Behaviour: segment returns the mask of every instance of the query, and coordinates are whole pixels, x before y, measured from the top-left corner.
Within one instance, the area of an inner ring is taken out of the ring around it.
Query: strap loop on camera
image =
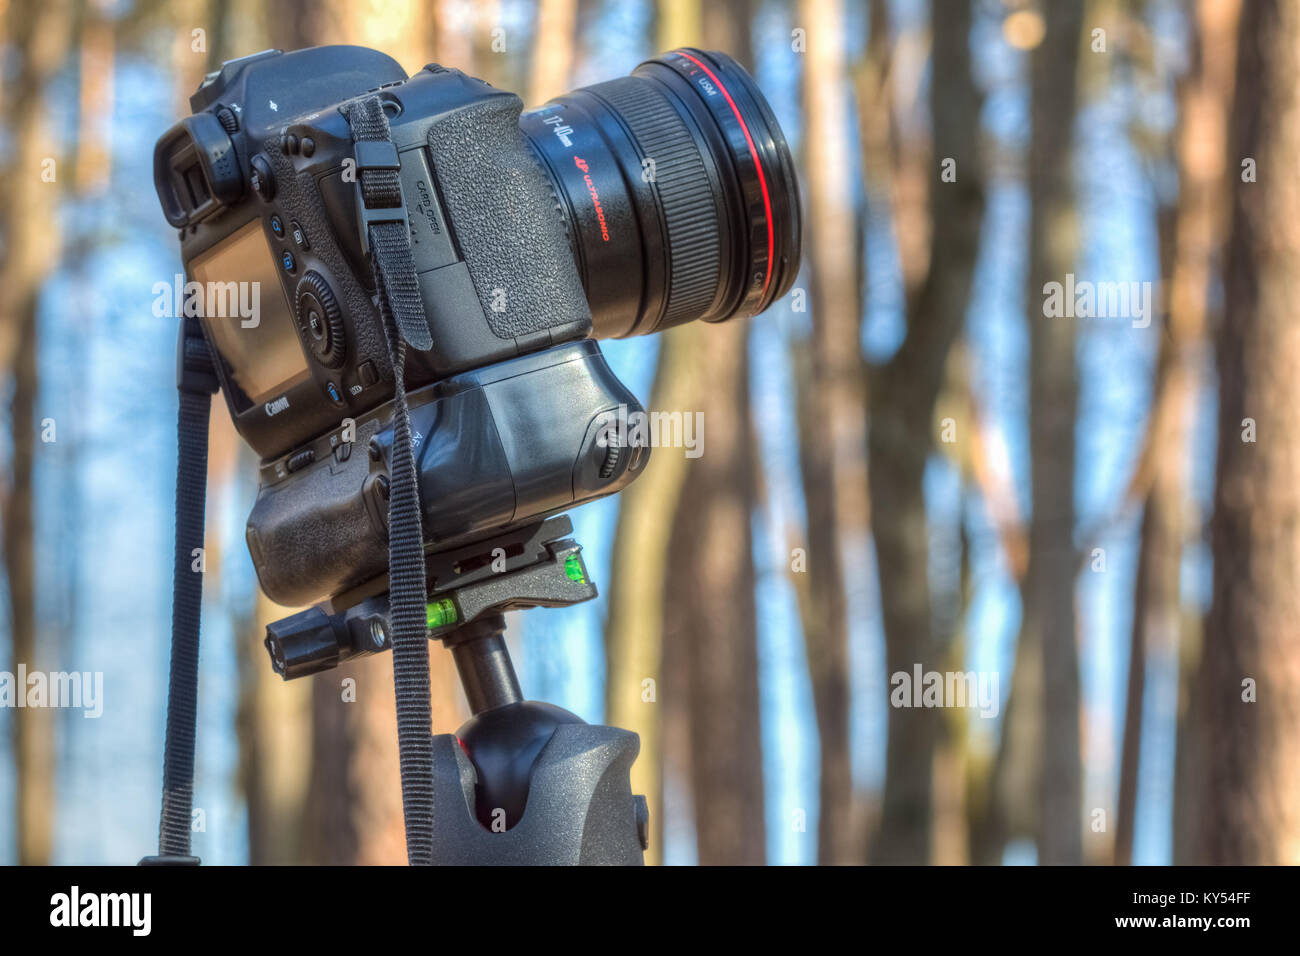
[[[400,162],[395,145],[387,140],[359,140],[353,146],[359,186],[355,192],[358,232],[363,254],[371,256],[370,231],[372,226],[384,223],[399,223],[409,230],[409,222],[400,183],[400,177],[395,177],[395,188],[386,180],[379,186],[376,177],[365,174],[383,170],[392,171],[400,170]],[[376,201],[388,199],[389,202],[376,206]]]
[[[351,103],[345,110],[354,140],[354,155],[357,163],[356,206],[361,245],[376,272],[380,298],[387,297],[397,329],[409,347],[427,352],[434,345],[424,312],[410,246],[409,226],[399,173],[400,163],[396,148],[391,141],[387,117],[379,97],[372,96]]]

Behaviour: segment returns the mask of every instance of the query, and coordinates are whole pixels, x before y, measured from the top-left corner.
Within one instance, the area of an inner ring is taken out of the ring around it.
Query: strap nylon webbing
[[[398,168],[387,121],[378,96],[353,103],[347,115],[355,143],[385,144],[378,165],[358,161],[363,240],[371,255],[378,302],[394,370],[394,441],[389,506],[390,604],[401,779],[408,859],[413,866],[432,863],[433,769],[424,554],[418,488],[404,378],[407,345],[422,351],[432,348],[432,337],[424,314],[410,248]],[[178,352],[178,449],[172,643],[158,856],[140,861],[147,864],[198,863],[190,854],[202,575],[195,567],[195,549],[203,548],[210,404],[218,385],[198,318],[184,318]]]
[[[210,357],[197,317],[183,318],[178,345],[178,441],[173,594],[172,640],[164,753],[163,787],[159,831],[159,857],[151,862],[182,863],[199,861],[190,857],[200,625],[203,567],[194,550],[204,546],[208,426],[212,394],[218,389]]]
[[[358,181],[362,207],[363,242],[370,250],[379,307],[393,365],[395,386],[389,508],[389,592],[401,783],[408,858],[410,865],[430,865],[433,857],[433,760],[426,608],[427,597],[420,504],[404,378],[407,345],[422,351],[432,347],[432,338],[424,314],[411,252],[395,151],[391,146],[388,123],[378,96],[353,103],[347,114],[358,156]],[[371,168],[362,162],[363,143],[389,144],[388,165]]]

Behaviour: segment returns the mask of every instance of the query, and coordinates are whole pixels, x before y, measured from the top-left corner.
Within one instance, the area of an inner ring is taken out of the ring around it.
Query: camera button
[[[315,458],[315,453],[313,449],[308,448],[299,451],[288,457],[286,464],[286,468],[288,472],[293,473],[314,462]]]
[[[338,405],[343,405],[343,398],[338,386],[332,381],[326,383],[326,391],[331,401]]]
[[[306,250],[311,249],[305,232],[297,221],[291,220],[289,224],[289,230],[292,237],[297,246],[301,249]]]
[[[283,220],[277,215],[272,215],[269,221],[270,229],[277,238],[283,238],[285,234]]]
[[[251,168],[250,183],[254,192],[265,202],[270,202],[275,193],[274,177],[268,160],[264,155],[258,154],[252,158],[250,164]]]
[[[295,274],[297,267],[296,261],[292,253],[286,249],[281,252],[280,260],[283,270],[288,274]]]
[[[378,378],[376,370],[372,361],[367,360],[358,367],[358,378],[360,385],[364,388],[375,384]]]

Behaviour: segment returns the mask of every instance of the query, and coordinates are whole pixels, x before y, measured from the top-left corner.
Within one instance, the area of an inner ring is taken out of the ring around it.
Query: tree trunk
[[[400,865],[406,862],[405,835],[399,777],[396,719],[391,657],[386,653],[355,660],[334,671],[311,678],[312,739],[310,788],[304,811],[307,831],[306,862],[330,865]],[[450,666],[451,656],[438,642],[430,642],[432,723],[434,733],[452,733],[468,715],[461,703],[458,680]]]
[[[1180,565],[1187,532],[1185,518],[1191,507],[1187,438],[1200,381],[1198,369],[1204,339],[1211,272],[1221,246],[1223,229],[1227,116],[1232,94],[1238,0],[1202,0],[1196,6],[1192,34],[1192,63],[1179,88],[1179,119],[1175,145],[1179,187],[1177,206],[1162,217],[1162,274],[1169,277],[1168,315],[1158,363],[1147,454],[1152,470],[1141,529],[1113,862],[1124,866],[1132,862],[1143,719],[1144,675],[1147,648],[1175,650],[1187,641],[1181,633]],[[1188,784],[1175,784],[1175,801],[1182,800]]]
[[[1033,497],[1023,634],[1042,645],[1044,721],[1042,765],[1042,821],[1040,859],[1044,864],[1079,864],[1082,856],[1082,778],[1079,669],[1075,609],[1076,552],[1073,544],[1075,447],[1074,434],[1078,397],[1075,319],[1044,317],[1039,309],[1045,282],[1060,281],[1075,267],[1077,242],[1072,177],[1072,132],[1076,111],[1076,68],[1081,40],[1082,3],[1069,2],[1046,5],[1046,36],[1033,58],[1032,124],[1029,173],[1032,208],[1029,299],[1031,356],[1030,419]]]
[[[12,4],[5,33],[19,56],[19,65],[0,102],[0,117],[10,132],[12,161],[0,174],[0,226],[5,254],[0,270],[0,373],[11,390],[9,403],[12,444],[9,470],[0,500],[11,641],[10,672],[16,673],[20,664],[34,672],[42,667],[37,638],[33,483],[39,393],[38,302],[41,285],[58,257],[58,235],[52,229],[60,183],[42,179],[52,151],[45,129],[47,86],[62,63],[71,41],[71,17],[68,3],[26,1]],[[41,707],[13,709],[12,728],[17,781],[15,796],[18,858],[20,865],[48,865],[52,848],[55,794],[53,711]]]
[[[527,95],[527,107],[536,107],[567,90],[573,65],[574,47],[577,41],[576,28],[577,0],[542,0],[537,9],[537,25],[532,44],[532,60]]]
[[[605,640],[606,658],[606,723],[638,733],[642,747],[632,770],[632,791],[645,795],[650,809],[651,845],[646,855],[647,864],[662,862],[664,822],[663,803],[663,709],[675,705],[663,669],[664,602],[672,597],[665,589],[672,522],[691,461],[677,449],[654,449],[641,476],[622,493],[613,543]],[[691,408],[703,355],[700,346],[700,322],[675,328],[660,336],[660,354],[649,408],[671,411]]]
[[[459,69],[470,75],[475,75],[474,45],[470,17],[466,16],[466,6],[455,0],[433,0],[433,15],[430,19],[433,28],[434,54],[431,59],[450,68]]]
[[[1141,527],[1132,624],[1113,857],[1113,864],[1131,864],[1135,826],[1147,654],[1148,646],[1176,646],[1180,612],[1179,575],[1183,538],[1182,513],[1184,502],[1180,456],[1183,446],[1167,447],[1145,502]]]
[[[981,97],[972,76],[969,49],[971,8],[967,3],[948,5],[934,18],[930,104],[933,118],[933,167],[929,193],[931,228],[928,272],[908,310],[908,333],[896,356],[872,374],[869,444],[869,482],[886,645],[886,673],[912,673],[914,666],[941,671],[947,665],[952,633],[933,633],[928,560],[929,533],[923,488],[924,471],[933,443],[933,417],[950,350],[960,334],[969,302],[983,214],[984,198],[978,146]],[[923,708],[895,708],[890,711],[885,786],[881,821],[872,854],[874,863],[930,863],[932,807],[931,776],[943,720],[942,712]],[[955,181],[941,179],[941,164],[952,162]]]
[[[759,709],[757,634],[751,519],[754,507],[754,441],[749,419],[747,324],[735,322],[704,329],[709,354],[707,399],[694,406],[705,410],[703,455],[689,461],[676,515],[662,515],[673,524],[665,595],[665,643],[679,647],[689,664],[689,726],[691,778],[699,864],[763,864],[765,857],[762,762]],[[680,448],[657,449],[658,457],[683,455]]]
[[[10,405],[12,444],[9,482],[3,503],[3,542],[10,610],[12,674],[24,665],[29,671],[37,671],[48,654],[38,652],[36,609],[33,496],[33,475],[35,451],[35,402],[39,391],[36,304],[34,290],[15,318],[22,330],[10,375],[12,394]],[[47,865],[50,861],[53,833],[55,769],[53,711],[47,708],[13,709],[14,754],[18,780],[16,803],[19,865]],[[27,688],[19,686],[17,693],[26,695]]]
[[[818,860],[822,863],[858,863],[863,859],[855,823],[849,729],[849,660],[843,548],[849,530],[866,532],[864,457],[865,428],[855,212],[847,197],[853,194],[846,121],[848,114],[843,3],[806,1],[800,5],[800,21],[808,29],[803,96],[806,110],[805,167],[819,172],[807,181],[806,252],[812,279],[812,338],[795,355],[801,471],[807,511],[806,570],[794,571],[808,660],[821,752],[819,795]]]
[[[303,806],[307,799],[311,752],[306,737],[311,731],[311,685],[305,681],[286,682],[273,672],[263,641],[267,624],[290,613],[258,593],[236,632],[240,692],[235,726],[240,740],[240,780],[246,803],[250,865],[296,865],[304,862]],[[248,474],[251,455],[238,456]]]
[[[1030,246],[1026,305],[1030,337],[1030,426],[1032,493],[1028,567],[1022,590],[1022,625],[991,796],[993,815],[982,837],[982,862],[999,862],[1007,839],[1016,835],[1037,838],[1040,863],[1080,863],[1082,852],[1082,779],[1079,672],[1075,606],[1076,550],[1073,543],[1075,446],[1074,434],[1078,396],[1075,318],[1044,315],[1045,283],[1063,283],[1075,265],[1077,243],[1071,163],[1079,50],[1082,38],[1083,4],[1077,0],[1063,0],[1044,5],[1045,35],[1031,56],[1031,138],[1028,161],[1028,182],[1031,205]]]
[[[1241,170],[1247,158],[1255,165],[1257,181],[1235,181],[1225,281],[1225,318],[1217,343],[1220,389],[1217,482],[1212,530],[1214,598],[1206,623],[1197,696],[1192,709],[1201,747],[1197,861],[1210,864],[1300,864],[1300,659],[1296,645],[1300,603],[1295,571],[1300,565],[1300,401],[1300,327],[1293,316],[1300,291],[1300,186],[1292,172],[1300,146],[1300,8],[1291,3],[1257,2],[1242,5],[1235,104],[1230,134],[1229,169]]]
[[[747,321],[697,328],[694,339],[708,361],[696,366],[685,415],[702,409],[705,427],[700,457],[687,460],[677,509],[660,516],[672,526],[664,594],[664,681],[662,702],[665,722],[678,721],[682,732],[670,738],[665,727],[665,764],[689,770],[699,864],[763,864],[765,856],[761,735],[759,722],[757,632],[751,519],[756,498],[754,437],[750,421]],[[748,0],[715,5],[703,21],[702,38],[705,48],[726,50],[748,63],[750,16]],[[699,26],[665,38],[668,45],[700,42],[689,33],[702,33]],[[656,456],[683,456],[682,449],[663,448]],[[686,744],[681,754],[669,748]]]

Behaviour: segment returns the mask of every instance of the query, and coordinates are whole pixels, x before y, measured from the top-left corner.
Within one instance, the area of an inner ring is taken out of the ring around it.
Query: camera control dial
[[[329,368],[337,368],[343,363],[345,352],[345,335],[341,312],[334,294],[325,278],[315,271],[308,271],[298,283],[295,299],[295,311],[301,337],[317,361]]]

